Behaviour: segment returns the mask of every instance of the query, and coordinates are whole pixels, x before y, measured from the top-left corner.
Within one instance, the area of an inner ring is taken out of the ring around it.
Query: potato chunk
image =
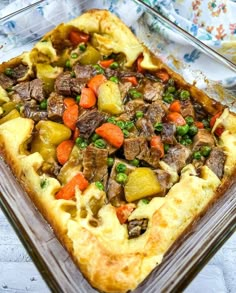
[[[134,171],[129,174],[127,182],[124,188],[125,192],[125,197],[128,202],[132,202],[140,199],[146,197],[153,196],[161,192],[162,188],[154,172],[149,168],[143,167],[139,167],[141,168],[136,168]]]
[[[48,64],[44,64],[38,63],[40,64],[36,64],[37,76],[37,77],[43,81],[44,86],[44,90],[48,93],[52,92],[54,89],[54,84],[55,80],[59,74],[63,72],[63,68],[59,67],[52,67],[52,66]]]
[[[120,91],[118,85],[115,83],[111,81],[107,81],[100,85],[100,86],[98,90],[98,109],[101,111],[107,112],[114,115],[119,114],[123,112],[123,108]]]

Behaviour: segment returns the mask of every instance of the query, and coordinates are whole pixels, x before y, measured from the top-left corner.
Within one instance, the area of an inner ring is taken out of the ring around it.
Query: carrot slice
[[[74,105],[75,103],[76,105],[76,103],[75,99],[71,98],[65,98],[63,101],[66,108],[67,108]]]
[[[161,137],[159,136],[153,136],[151,139],[150,143],[151,147],[152,147],[159,150],[160,152],[160,157],[161,159],[164,155],[164,146],[161,140]]]
[[[203,123],[199,121],[195,121],[194,123],[197,128],[202,129],[204,128],[204,124]]]
[[[86,109],[89,108],[93,107],[96,103],[96,98],[95,94],[93,90],[89,88],[83,88],[81,92],[81,97],[79,105],[84,108]]]
[[[181,104],[179,100],[175,100],[177,101],[172,102],[169,108],[169,111],[173,112],[177,112],[180,113],[181,109]]]
[[[111,123],[105,123],[95,130],[96,133],[106,140],[112,145],[118,148],[121,147],[124,141],[124,135],[122,131],[118,126]]]
[[[56,195],[56,199],[63,199],[67,200],[72,199],[75,195],[75,191],[76,185],[82,191],[86,189],[88,187],[89,183],[85,178],[82,173],[79,173],[73,177],[67,184],[62,187]]]
[[[69,39],[73,45],[77,45],[83,42],[83,43],[87,43],[89,39],[89,34],[83,33],[85,32],[77,31],[71,31],[69,34]]]
[[[219,138],[225,130],[225,129],[222,125],[220,128],[220,126],[216,128],[214,132]]]
[[[170,77],[166,70],[162,69],[164,70],[161,70],[156,72],[156,76],[162,80],[163,82],[167,82],[168,81]]]
[[[114,61],[114,59],[110,59],[108,60],[102,60],[98,63],[104,68],[108,68]]]
[[[102,74],[98,74],[100,75],[97,75],[91,78],[87,84],[88,88],[92,89],[97,96],[97,94],[99,86],[107,80],[105,76]]]
[[[75,130],[76,126],[77,118],[78,120],[79,112],[78,106],[79,105],[75,104],[66,109],[63,114],[63,120],[64,124],[72,130]]]
[[[167,116],[167,120],[170,122],[172,122],[179,126],[185,125],[186,123],[185,119],[183,117],[180,113],[176,112],[170,112]]]
[[[120,224],[124,224],[127,220],[130,215],[134,209],[135,208],[134,204],[127,204],[123,205],[119,206],[121,207],[116,208],[116,214],[118,219],[120,223]]]
[[[132,84],[132,85],[137,86],[138,84],[137,78],[134,76],[130,76],[128,77],[124,77],[123,80],[129,82],[133,83]]]
[[[143,73],[146,71],[142,68],[141,64],[144,58],[143,55],[140,55],[137,60],[137,70],[139,73]]]
[[[222,113],[223,112],[219,112],[213,116],[210,121],[210,126],[212,129],[216,121],[216,119],[220,117]]]
[[[56,149],[56,153],[58,161],[61,165],[64,165],[68,160],[71,153],[72,149],[74,145],[74,142],[71,140],[65,140],[58,145]]]
[[[78,138],[80,134],[79,128],[76,127],[73,134],[73,139],[75,142],[76,138]]]

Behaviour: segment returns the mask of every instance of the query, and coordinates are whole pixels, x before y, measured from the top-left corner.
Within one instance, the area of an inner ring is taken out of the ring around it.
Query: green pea
[[[126,121],[125,124],[125,129],[130,130],[134,127],[134,123],[131,121]]]
[[[185,139],[181,139],[180,142],[180,144],[184,145],[188,145],[187,144]]]
[[[96,72],[100,74],[104,74],[105,72],[102,67],[97,64],[93,65],[93,66],[96,70]]]
[[[173,86],[175,85],[175,80],[172,78],[171,77],[168,81],[168,85]]]
[[[4,72],[5,74],[6,75],[10,77],[13,75],[13,69],[11,68],[6,68]]]
[[[124,129],[125,127],[125,122],[120,120],[116,122],[116,124],[119,128]]]
[[[113,82],[118,83],[119,81],[119,80],[116,76],[112,76],[112,78],[111,76],[109,80]]]
[[[201,155],[205,157],[208,157],[211,151],[211,147],[207,146],[202,146],[200,150]]]
[[[201,158],[201,153],[198,151],[197,151],[193,153],[193,158],[197,160],[200,160]]]
[[[85,142],[83,142],[78,146],[82,149],[83,149],[87,147],[88,145],[88,143],[84,141]]]
[[[78,58],[78,54],[76,53],[72,53],[71,56],[72,59],[74,59]]]
[[[91,138],[92,141],[94,142],[101,137],[97,134],[95,133],[94,133]]]
[[[77,95],[76,98],[76,102],[78,102],[79,103],[81,99],[81,95]]]
[[[65,67],[70,68],[71,68],[70,60],[67,60],[65,64]]]
[[[108,167],[112,167],[114,163],[114,159],[112,157],[108,157],[107,159],[107,163]]]
[[[208,120],[207,119],[203,119],[202,122],[204,126],[204,128],[209,128],[210,126],[210,124]]]
[[[180,93],[180,100],[185,100],[189,99],[190,95],[190,92],[186,90],[182,90]]]
[[[94,145],[98,148],[102,149],[106,148],[106,142],[102,139],[97,139],[94,143]]]
[[[113,62],[110,66],[111,69],[117,69],[119,66],[118,62]]]
[[[192,126],[189,126],[188,134],[191,136],[193,136],[197,134],[198,132],[198,128],[194,125],[190,125]]]
[[[149,204],[150,200],[143,198],[145,199],[142,199],[140,200],[142,204],[146,204],[144,205]]]
[[[166,91],[169,93],[174,93],[176,90],[177,89],[173,86],[168,86]]]
[[[116,165],[116,171],[119,173],[124,173],[125,172],[127,168],[125,164],[121,163],[120,163]]]
[[[130,134],[128,130],[127,129],[123,129],[122,131],[124,135],[125,138],[128,138]]]
[[[84,139],[80,137],[77,137],[75,142],[77,146],[80,146],[81,143],[84,142]]]
[[[40,181],[40,185],[41,189],[44,189],[47,185],[48,184],[47,179],[43,179]]]
[[[96,181],[95,184],[96,187],[100,190],[104,190],[104,186],[100,181]]]
[[[190,138],[186,138],[185,141],[186,145],[188,145],[192,144],[192,140]]]
[[[185,120],[188,125],[192,125],[194,122],[194,121],[193,117],[189,116],[188,116],[184,118],[186,119]]]
[[[127,181],[128,177],[125,173],[118,173],[116,176],[116,181],[121,184],[123,184]]]
[[[12,92],[13,90],[14,89],[10,86],[11,87],[6,88],[7,93],[8,92]]]
[[[137,99],[142,97],[142,93],[141,93],[134,89],[130,89],[132,90],[129,90],[129,94],[130,94],[132,99]]]
[[[136,159],[131,160],[130,163],[132,165],[136,167],[139,166],[140,161],[139,160],[135,158]]]
[[[170,147],[170,145],[168,144],[164,144],[164,152],[167,153]]]
[[[144,115],[145,114],[141,111],[136,111],[135,115],[137,119],[138,118],[142,118]]]
[[[45,99],[42,101],[41,102],[39,106],[40,109],[43,110],[47,109],[47,100]]]
[[[163,97],[163,101],[165,101],[165,102],[170,104],[171,103],[174,101],[174,97],[173,94],[169,93],[165,94]]]
[[[176,131],[178,135],[182,136],[188,133],[189,129],[189,125],[187,124],[182,126],[177,126],[177,127]]]
[[[79,46],[80,51],[84,52],[86,49],[86,45],[83,43],[82,42]]]
[[[112,116],[113,117],[109,117],[107,120],[107,122],[114,124],[116,124],[116,118]]]
[[[160,122],[159,122],[155,124],[154,127],[156,131],[161,132],[163,129],[163,124]]]
[[[76,77],[76,75],[74,71],[71,72],[71,77],[74,78]]]

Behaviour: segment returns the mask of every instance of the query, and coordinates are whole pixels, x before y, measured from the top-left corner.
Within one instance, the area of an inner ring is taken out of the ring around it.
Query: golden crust
[[[114,207],[109,204],[103,206],[99,212],[100,225],[96,227],[90,225],[91,215],[88,204],[91,197],[102,201],[106,195],[92,184],[82,193],[77,189],[76,200],[55,200],[55,193],[60,189],[60,183],[54,178],[45,175],[38,172],[43,162],[42,156],[38,153],[28,154],[22,150],[22,145],[31,137],[34,124],[32,120],[24,118],[17,118],[0,125],[0,137],[1,153],[12,169],[17,178],[29,194],[33,201],[51,225],[58,237],[71,254],[83,273],[93,286],[104,292],[124,292],[134,289],[162,260],[164,255],[172,245],[192,222],[201,214],[215,197],[219,189],[223,190],[223,185],[227,183],[227,176],[232,174],[236,159],[236,148],[231,149],[236,143],[236,129],[232,128],[236,123],[236,117],[226,109],[219,121],[224,125],[225,129],[220,141],[220,145],[228,155],[225,167],[225,176],[222,181],[207,167],[203,167],[202,178],[197,177],[193,165],[187,165],[182,171],[180,181],[171,188],[165,198],[153,198],[147,207],[138,207],[135,211],[136,218],[149,217],[147,232],[135,239],[128,239],[126,226],[119,223]],[[71,27],[93,34],[94,42],[102,52],[123,52],[127,59],[127,66],[131,66],[140,54],[144,54],[143,67],[151,69],[164,69],[177,80],[180,85],[189,90],[194,98],[204,104],[210,113],[214,113],[221,109],[221,105],[211,100],[202,92],[188,84],[178,75],[172,71],[140,44],[130,31],[118,18],[107,11],[99,10],[92,10],[65,25],[61,25],[46,35],[44,39],[50,38],[52,44],[59,48],[64,36]],[[82,217],[81,209],[87,207],[87,215]],[[13,63],[6,63],[0,66],[1,71]],[[42,180],[47,182],[45,188],[40,187]],[[20,62],[16,57],[12,62]]]

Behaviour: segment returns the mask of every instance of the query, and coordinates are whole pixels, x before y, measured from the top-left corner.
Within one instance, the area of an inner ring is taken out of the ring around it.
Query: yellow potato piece
[[[120,91],[118,85],[115,83],[111,81],[107,81],[102,84],[101,85],[98,90],[98,109],[101,111],[107,112],[114,115],[119,114],[123,112],[123,108]]]
[[[7,115],[0,119],[0,125],[10,120],[20,117],[20,116],[19,112],[15,109],[14,109],[7,114]]]
[[[99,52],[93,47],[89,45],[88,45],[84,53],[83,53],[79,56],[79,60],[80,64],[85,65],[95,64],[100,60],[101,56]]]
[[[60,144],[62,141],[67,140],[70,138],[71,134],[71,130],[66,126],[62,124],[56,122],[50,121],[41,121],[37,124],[36,128],[39,132],[39,135],[43,142],[44,141],[46,143],[56,145]]]
[[[136,168],[134,171],[129,174],[127,182],[124,188],[125,192],[125,197],[128,202],[132,202],[146,197],[153,196],[161,192],[162,188],[154,172],[149,168],[143,167],[139,167],[141,168]]]
[[[56,159],[56,146],[52,145],[53,144],[43,142],[42,139],[38,136],[36,136],[33,140],[31,144],[31,151],[32,153],[37,152],[39,152],[45,161],[47,161],[51,159]]]

